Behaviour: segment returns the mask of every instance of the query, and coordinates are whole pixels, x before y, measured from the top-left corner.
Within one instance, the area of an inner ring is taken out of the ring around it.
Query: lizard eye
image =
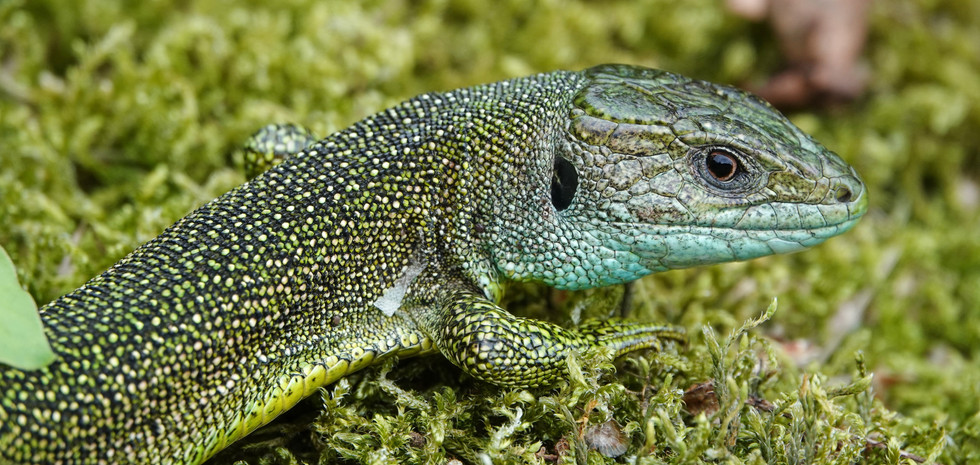
[[[739,161],[732,153],[719,149],[713,149],[705,158],[705,166],[707,173],[717,181],[724,183],[730,181],[737,175],[741,168]]]
[[[551,199],[553,204],[558,211],[562,211],[569,207],[572,202],[577,186],[578,180],[578,176],[574,166],[568,161],[560,157],[556,157],[554,163],[554,168],[551,183]]]
[[[736,149],[725,147],[712,146],[704,148],[695,148],[690,159],[692,169],[704,182],[706,186],[723,195],[734,194],[757,186],[761,179],[752,168],[752,159]]]

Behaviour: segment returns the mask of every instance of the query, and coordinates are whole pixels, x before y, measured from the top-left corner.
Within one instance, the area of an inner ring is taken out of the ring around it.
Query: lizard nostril
[[[837,201],[841,203],[845,203],[849,202],[852,198],[852,191],[848,187],[844,186],[839,186],[836,190],[835,195]]]

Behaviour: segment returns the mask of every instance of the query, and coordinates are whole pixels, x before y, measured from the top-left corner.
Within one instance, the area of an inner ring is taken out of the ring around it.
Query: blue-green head
[[[807,248],[850,229],[867,210],[867,190],[854,169],[803,132],[764,101],[742,91],[657,70],[621,65],[601,65],[581,72],[584,79],[568,106],[565,124],[554,137],[549,192],[551,210],[542,216],[545,243],[522,244],[523,252],[497,254],[497,267],[511,278],[542,280],[558,287],[574,289],[625,282],[656,271],[746,259]]]

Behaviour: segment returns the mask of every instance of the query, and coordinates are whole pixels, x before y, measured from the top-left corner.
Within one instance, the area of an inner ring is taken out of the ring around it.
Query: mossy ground
[[[980,462],[980,91],[980,4],[971,0],[892,0],[875,2],[865,58],[873,77],[863,99],[831,109],[792,114],[792,119],[855,166],[869,185],[872,209],[856,230],[808,252],[708,268],[670,272],[646,278],[633,288],[631,318],[667,321],[690,329],[690,345],[664,355],[648,354],[620,361],[614,374],[608,365],[581,359],[582,375],[549,391],[501,390],[466,378],[439,357],[369,371],[337,384],[293,411],[291,417],[214,461],[222,464],[245,458],[251,463],[417,462],[516,463],[695,462],[751,463],[910,462],[910,454],[943,464]],[[766,26],[733,18],[715,1],[504,1],[492,7],[481,1],[305,2],[137,2],[10,0],[0,3],[0,242],[17,264],[20,279],[41,304],[78,286],[188,212],[243,181],[236,150],[252,131],[269,122],[299,122],[324,135],[409,96],[559,68],[578,69],[602,62],[640,63],[718,82],[759,84],[782,66],[777,43]],[[616,299],[618,291],[583,297],[534,288],[510,294],[517,300],[563,308]],[[701,401],[681,396],[688,387],[713,379],[718,413],[696,413]],[[779,309],[771,319],[743,336],[725,338],[777,298]],[[626,454],[613,460],[587,446],[602,438],[627,444]],[[620,425],[622,438],[599,427],[610,419]],[[568,313],[554,312],[550,319],[568,323]]]

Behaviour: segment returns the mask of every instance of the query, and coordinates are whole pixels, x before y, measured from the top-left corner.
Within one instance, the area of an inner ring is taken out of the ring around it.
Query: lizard
[[[559,289],[581,289],[625,283],[654,272],[801,250],[850,229],[867,210],[867,191],[855,170],[763,101],[739,90],[658,70],[626,65],[601,65],[577,72],[557,71],[450,91],[421,94],[320,140],[296,126],[270,126],[248,142],[253,178],[186,216],[82,287],[42,307],[40,314],[57,360],[45,368],[28,371],[0,366],[0,463],[103,464],[115,463],[198,464],[328,384],[378,361],[439,352],[475,378],[501,386],[536,387],[565,377],[570,353],[602,346],[615,356],[684,338],[681,330],[658,324],[609,319],[570,328],[512,315],[497,304],[506,280],[537,281]]]

